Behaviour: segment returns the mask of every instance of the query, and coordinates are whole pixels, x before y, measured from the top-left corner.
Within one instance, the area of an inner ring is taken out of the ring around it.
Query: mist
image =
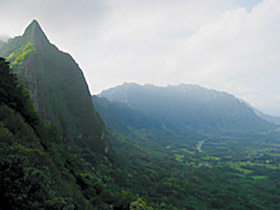
[[[0,10],[1,34],[8,34],[12,37],[21,34],[26,26],[33,19],[37,19],[51,41],[62,50],[70,53],[83,69],[92,94],[96,94],[105,89],[127,82],[135,82],[141,84],[149,83],[161,86],[181,84],[198,84],[207,88],[228,92],[248,102],[262,111],[275,115],[280,115],[280,101],[278,94],[280,87],[278,79],[280,75],[279,70],[280,43],[278,38],[280,33],[280,2],[275,0],[251,1],[234,0],[224,1],[215,0],[211,1],[140,1],[136,0],[132,1],[101,1],[97,0],[93,1],[83,0],[78,3],[73,1],[40,1],[30,0],[23,2],[14,0],[2,3]]]

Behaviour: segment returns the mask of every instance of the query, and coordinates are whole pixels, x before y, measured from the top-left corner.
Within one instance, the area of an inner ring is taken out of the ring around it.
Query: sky
[[[20,35],[24,32],[25,27],[34,19],[38,20],[49,39],[53,43],[60,49],[71,54],[83,71],[92,94],[98,94],[104,89],[116,86],[125,82],[148,83],[160,86],[175,85],[182,83],[199,85],[211,89],[228,92],[248,102],[255,107],[266,113],[280,116],[280,17],[280,0],[131,0],[24,0],[0,0],[0,38],[6,40],[7,36],[12,37]]]

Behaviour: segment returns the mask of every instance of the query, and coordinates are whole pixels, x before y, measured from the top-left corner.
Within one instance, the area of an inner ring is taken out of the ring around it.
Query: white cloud
[[[99,92],[103,89],[128,81],[161,85],[185,83],[195,83],[211,88],[228,91],[258,107],[271,105],[280,107],[280,101],[275,99],[280,89],[279,79],[280,55],[280,0],[229,0],[225,1],[219,0],[156,0],[152,1],[144,0],[86,0],[78,1],[66,0],[58,1],[28,0],[24,2],[17,0],[11,0],[1,4],[0,11],[0,17],[1,33],[12,35],[20,34],[28,22],[35,18],[39,20],[51,41],[64,50],[71,53],[83,69],[93,93]]]
[[[7,42],[10,37],[8,35],[4,34],[0,34],[0,40],[6,42]]]

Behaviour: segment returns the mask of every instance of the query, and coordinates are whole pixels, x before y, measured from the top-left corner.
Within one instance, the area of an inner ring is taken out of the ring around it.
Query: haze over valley
[[[188,0],[182,1],[78,1],[43,1],[27,0],[24,4],[18,0],[0,3],[0,209],[143,210],[250,210],[280,210],[280,134],[279,67],[280,3],[275,0],[250,1],[233,0],[223,1],[213,0],[205,2]],[[23,33],[18,32],[25,26]]]

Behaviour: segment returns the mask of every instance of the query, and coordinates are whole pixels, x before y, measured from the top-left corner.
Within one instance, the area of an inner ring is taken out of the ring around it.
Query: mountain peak
[[[23,37],[26,39],[31,40],[35,42],[42,41],[40,42],[45,41],[49,42],[45,34],[42,29],[37,20],[34,19],[28,26],[25,30]]]

